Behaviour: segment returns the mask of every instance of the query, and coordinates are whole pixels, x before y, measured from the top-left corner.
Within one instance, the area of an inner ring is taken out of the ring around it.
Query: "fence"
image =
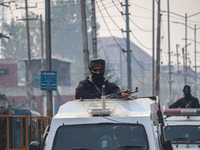
[[[28,150],[30,142],[32,141],[36,141],[41,142],[43,133],[44,133],[46,126],[50,124],[50,119],[46,117],[42,117],[24,116],[20,116],[4,115],[0,115],[0,150]]]

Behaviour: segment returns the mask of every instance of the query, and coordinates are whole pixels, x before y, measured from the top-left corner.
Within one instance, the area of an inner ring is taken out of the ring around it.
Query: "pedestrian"
[[[185,85],[183,89],[184,96],[185,97],[181,98],[169,106],[169,108],[200,108],[199,101],[199,100],[191,95],[191,89],[189,85]]]
[[[85,99],[92,99],[101,98],[102,94],[102,85],[105,85],[105,95],[107,95],[115,93],[120,92],[120,88],[116,85],[115,84],[110,82],[104,78],[105,66],[105,62],[103,59],[97,58],[96,59],[92,59],[89,64],[89,69],[91,73],[91,75],[84,80],[80,81],[76,89],[75,94],[75,98],[78,99],[80,98]],[[130,94],[126,93],[123,93],[121,94],[124,99],[128,99],[128,98]]]

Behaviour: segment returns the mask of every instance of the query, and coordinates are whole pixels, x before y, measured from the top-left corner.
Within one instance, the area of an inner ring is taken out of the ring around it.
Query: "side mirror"
[[[164,149],[167,150],[173,150],[173,148],[171,142],[168,140],[164,142],[163,145]]]
[[[162,112],[159,110],[157,110],[157,114],[159,123],[163,126],[162,127],[164,126],[164,122]]]
[[[39,142],[36,141],[33,141],[30,143],[29,150],[42,150]]]

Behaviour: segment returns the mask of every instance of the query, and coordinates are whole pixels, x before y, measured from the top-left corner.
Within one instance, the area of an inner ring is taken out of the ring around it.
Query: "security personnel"
[[[185,85],[183,89],[184,97],[176,101],[176,102],[169,106],[169,108],[200,108],[199,101],[199,100],[191,95],[191,89],[189,85]]]
[[[101,98],[102,92],[102,86],[104,83],[105,87],[105,95],[107,95],[119,92],[120,90],[120,88],[116,85],[106,80],[105,80],[104,76],[105,68],[105,62],[103,59],[97,58],[92,60],[91,60],[89,65],[89,69],[91,73],[91,75],[84,80],[80,81],[76,89],[75,94],[75,98],[77,99],[81,98],[86,99],[90,99]],[[122,95],[124,99],[128,99],[129,94],[127,93],[122,93]]]

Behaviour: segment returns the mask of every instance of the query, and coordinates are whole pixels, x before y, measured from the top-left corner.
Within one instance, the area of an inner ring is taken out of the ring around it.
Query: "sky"
[[[187,44],[192,43],[187,48],[188,56],[192,63],[191,66],[194,66],[194,26],[196,23],[196,29],[200,29],[200,14],[192,15],[200,12],[200,0],[169,0],[170,21],[170,30],[169,34],[170,40],[170,57],[173,62],[170,63],[173,65],[177,65],[177,51],[176,44],[180,45],[178,49],[179,57],[179,63],[182,64],[182,49],[185,45],[185,40],[182,39],[185,38],[185,15],[187,12],[187,16],[191,16],[187,18],[187,26],[188,24],[187,33]],[[152,0],[129,0],[130,7],[129,8],[129,26],[131,31],[130,34],[130,40],[150,55],[152,55]],[[126,37],[126,34],[121,32],[120,28],[126,31],[125,19],[121,19],[123,18],[120,12],[121,11],[125,12],[125,8],[121,5],[119,0],[114,1],[110,0],[104,0],[102,1],[98,0],[96,9],[97,15],[97,21],[101,23],[101,27],[99,31],[99,36],[110,36],[110,32],[107,32],[110,30],[113,36],[122,37]],[[162,19],[161,26],[161,60],[164,64],[168,64],[169,60],[168,38],[168,23],[167,12],[163,12],[167,10],[167,0],[161,0],[161,8],[162,14],[161,21]],[[200,52],[200,30],[196,30],[196,48],[197,52]],[[155,49],[156,49],[157,11],[157,1],[155,1]],[[199,54],[197,53],[197,63],[200,64]],[[103,13],[105,17],[101,17]],[[125,5],[125,1],[120,1],[124,3]],[[107,29],[109,25],[109,30]],[[180,23],[173,23],[178,22]]]
[[[191,60],[191,66],[194,66],[195,61],[194,60],[194,26],[196,23],[196,36],[197,64],[200,65],[199,50],[200,52],[200,14],[192,16],[194,14],[200,12],[200,0],[169,0],[170,22],[170,33],[169,31],[170,39],[170,47],[168,45],[168,21],[166,12],[162,12],[161,33],[161,62],[167,65],[169,62],[169,47],[170,51],[171,65],[177,65],[177,51],[176,44],[180,45],[178,49],[178,53],[180,57],[178,63],[183,64],[182,49],[185,45],[185,40],[182,39],[185,38],[185,14],[189,15],[187,25],[188,25],[187,32],[187,44],[191,43],[187,48],[189,60]],[[131,31],[130,34],[130,40],[150,55],[152,56],[152,4],[153,0],[128,0],[129,4],[129,26]],[[121,32],[126,30],[126,23],[125,15],[122,15],[121,12],[125,13],[125,0],[96,0],[96,17],[97,21],[100,25],[100,28],[98,32],[98,37],[105,37],[109,36],[114,37],[119,37],[126,38],[125,32]],[[28,0],[28,6],[34,8],[28,9],[39,15],[43,14],[44,17],[44,4],[45,0]],[[7,8],[5,13],[11,14],[12,17],[16,17],[16,14],[20,15],[24,15],[24,9],[16,9],[14,10],[12,5],[12,12],[10,7]],[[157,13],[157,1],[155,0],[155,40],[155,55],[156,55]],[[161,11],[167,11],[167,4],[168,0],[161,0]],[[24,7],[24,0],[15,0],[16,4]],[[91,2],[90,0],[86,0],[87,4]],[[10,0],[4,0],[4,2],[10,2]],[[33,7],[37,4],[37,8]],[[180,22],[178,24],[172,22]],[[52,2],[56,0],[51,0]]]

